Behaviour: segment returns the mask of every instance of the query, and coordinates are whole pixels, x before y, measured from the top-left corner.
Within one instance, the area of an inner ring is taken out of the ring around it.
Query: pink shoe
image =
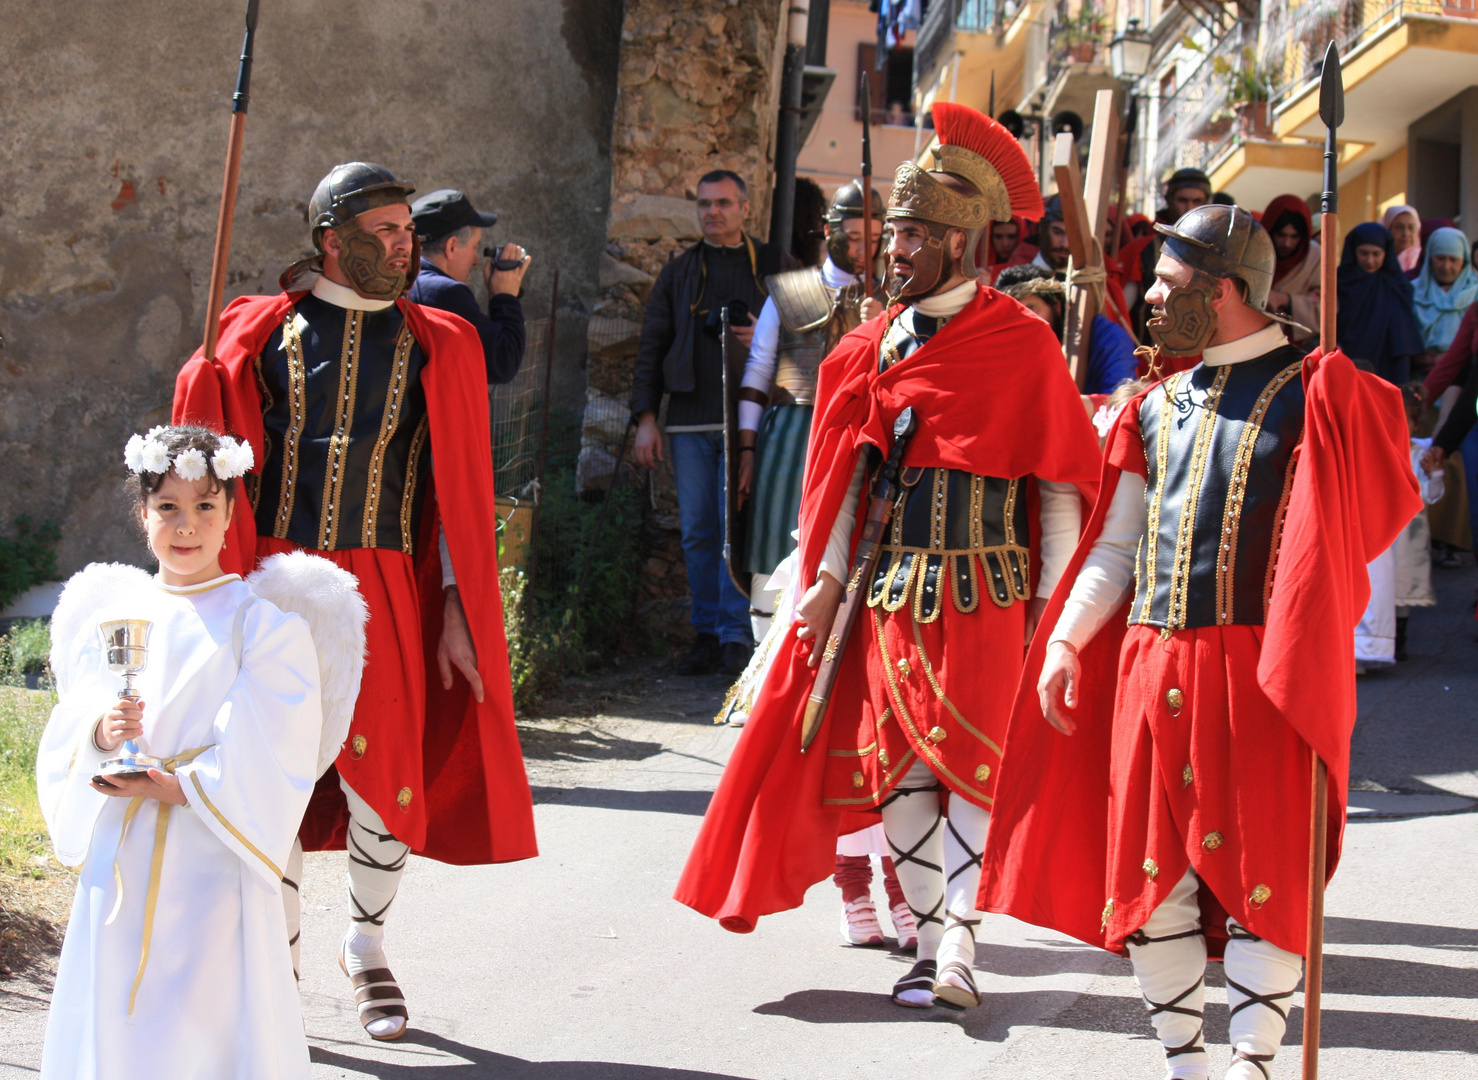
[[[841,928],[842,935],[849,944],[860,946],[874,946],[883,944],[884,940],[874,903],[870,897],[864,897],[857,900],[844,903]]]
[[[917,927],[913,913],[906,903],[900,903],[890,908],[890,917],[900,949],[908,950],[916,948],[918,939]]]

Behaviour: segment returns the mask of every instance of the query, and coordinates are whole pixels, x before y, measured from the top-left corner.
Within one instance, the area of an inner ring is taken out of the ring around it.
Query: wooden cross
[[[1106,234],[1108,205],[1114,182],[1119,120],[1111,88],[1097,92],[1092,128],[1086,189],[1079,171],[1075,142],[1070,133],[1060,133],[1056,138],[1053,166],[1064,217],[1072,269],[1104,273],[1104,249],[1101,239]],[[1083,285],[1069,285],[1064,341],[1069,366],[1080,390],[1086,385],[1091,325],[1099,310],[1094,289]]]

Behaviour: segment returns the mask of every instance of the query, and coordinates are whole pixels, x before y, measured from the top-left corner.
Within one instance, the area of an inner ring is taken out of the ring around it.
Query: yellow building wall
[[[863,0],[834,0],[830,7],[826,63],[838,72],[817,122],[797,158],[797,173],[817,181],[829,199],[836,189],[860,174],[862,126],[855,109],[860,78],[858,45],[876,41],[877,17]],[[875,188],[885,197],[890,189],[895,168],[914,155],[915,127],[874,123],[871,130],[872,156]]]

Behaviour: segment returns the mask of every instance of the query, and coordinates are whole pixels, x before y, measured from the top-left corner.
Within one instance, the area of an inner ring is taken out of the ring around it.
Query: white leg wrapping
[[[921,979],[919,987],[899,991],[895,985],[894,999],[903,1004],[926,1007],[935,1003],[933,988],[936,956],[944,928],[945,908],[944,883],[944,823],[941,813],[941,786],[921,761],[909,771],[882,806],[883,825],[901,889],[917,923],[916,963],[909,976]]]
[[[391,835],[380,816],[341,779],[341,787],[345,794],[350,816],[347,837],[348,863],[348,892],[351,932],[369,938],[383,937],[385,919],[398,889],[410,849]],[[370,949],[353,949],[364,953]]]
[[[772,575],[762,574],[752,574],[750,590],[750,615],[753,635],[756,642],[762,642],[769,631],[774,618],[775,600],[775,592],[766,587]]]
[[[937,954],[942,979],[946,978],[943,968],[951,962],[959,962],[968,970],[973,969],[976,944],[976,930],[984,913],[975,907],[981,874],[981,863],[990,817],[988,811],[952,793],[949,797],[944,839],[945,893],[945,926]]]
[[[1137,981],[1150,1012],[1151,1021],[1167,1055],[1167,1080],[1205,1080],[1210,1071],[1204,1047],[1203,1025],[1206,949],[1196,895],[1199,883],[1195,873],[1189,869],[1167,897],[1152,913],[1148,921],[1128,941],[1128,949]]]
[[[1302,974],[1302,957],[1252,935],[1230,918],[1226,927],[1231,937],[1225,952],[1225,972],[1230,1015],[1229,1038],[1234,1054],[1233,1064],[1226,1075],[1227,1080],[1268,1080],[1271,1074],[1271,1063],[1281,1044],[1293,995]]]
[[[303,852],[301,841],[295,838],[286,866],[282,883],[282,897],[294,977],[300,980],[300,949],[302,905],[300,891],[303,867]]]

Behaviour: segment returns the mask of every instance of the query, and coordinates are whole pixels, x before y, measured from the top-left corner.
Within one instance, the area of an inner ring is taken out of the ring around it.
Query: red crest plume
[[[951,102],[935,102],[932,107],[932,115],[940,144],[960,147],[985,159],[999,174],[1005,186],[1013,212],[1033,221],[1040,220],[1045,211],[1035,171],[1022,147],[1001,124],[970,107]]]

